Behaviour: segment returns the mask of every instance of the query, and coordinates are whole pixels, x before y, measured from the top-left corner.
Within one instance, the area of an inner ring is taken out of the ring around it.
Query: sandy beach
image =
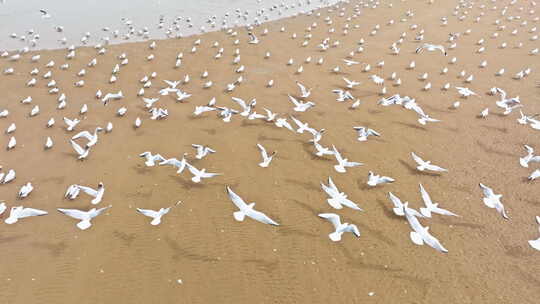
[[[506,116],[495,104],[499,97],[487,94],[492,87],[502,88],[512,97],[519,95],[525,114],[539,113],[539,57],[528,53],[540,45],[531,29],[539,26],[537,8],[529,1],[481,1],[463,5],[456,16],[451,15],[459,1],[408,1],[382,1],[378,8],[361,7],[354,18],[356,1],[315,11],[311,14],[264,23],[253,30],[261,43],[249,45],[247,28],[235,28],[238,37],[221,30],[179,39],[159,40],[154,50],[149,49],[149,41],[106,46],[106,53],[99,56],[93,47],[78,47],[75,58],[66,60],[66,49],[33,51],[16,61],[0,57],[0,71],[13,67],[13,75],[0,75],[0,110],[9,109],[9,117],[0,118],[1,131],[16,122],[16,132],[1,135],[0,172],[16,169],[16,180],[0,186],[0,198],[9,206],[1,221],[9,216],[9,207],[21,205],[48,211],[46,216],[23,219],[13,225],[0,224],[1,304],[37,303],[501,303],[537,303],[540,296],[540,254],[526,242],[540,237],[534,217],[540,214],[539,180],[527,181],[529,174],[540,166],[537,162],[524,169],[518,164],[526,143],[540,151],[539,131],[517,123],[519,109]],[[268,108],[285,118],[292,115],[316,129],[326,128],[320,144],[337,147],[345,158],[364,163],[341,174],[334,171],[335,157],[315,157],[310,134],[298,134],[259,119],[251,120],[236,114],[228,124],[211,111],[194,117],[194,107],[207,104],[215,96],[218,105],[239,109],[230,97],[257,99],[257,114]],[[419,221],[450,251],[445,254],[411,243],[408,221],[394,214],[387,192],[394,193],[415,210],[421,207],[420,182],[434,200],[460,217],[437,216]],[[77,230],[76,221],[58,212],[56,208],[92,209],[89,196],[83,195],[70,202],[63,195],[71,183],[95,187],[101,181],[107,189],[99,207],[113,206],[86,231]],[[177,174],[170,166],[147,167],[139,154],[146,151],[180,159],[185,152],[193,166],[224,174],[193,184],[190,173]],[[232,217],[236,209],[227,196],[226,185],[282,225],[273,227],[249,219],[239,223]],[[104,127],[109,121],[115,125],[111,133],[102,132],[86,160],[79,161],[68,139],[80,131]],[[382,98],[396,94],[412,97],[431,116],[442,121],[420,126],[417,114],[396,105],[387,107],[376,104]],[[331,208],[319,184],[330,178],[365,211]],[[357,225],[362,234],[358,239],[347,232],[339,243],[328,239],[333,226],[316,214],[333,211],[345,221]],[[143,85],[138,81],[154,72],[158,73],[143,96],[161,98],[155,105],[169,110],[168,118],[153,121],[137,93]],[[309,99],[317,105],[304,113],[295,112],[287,94],[298,96],[297,80],[313,89]],[[491,186],[502,198],[510,220],[484,205],[479,183]],[[178,87],[193,95],[181,103],[172,96],[158,96],[165,80],[181,80],[189,74],[191,81]],[[345,89],[344,77],[362,82],[350,92],[362,102],[358,108],[350,109],[351,102],[337,102],[333,89]],[[160,209],[181,200],[182,204],[170,210],[159,226],[150,226],[150,219],[137,213],[134,208]],[[437,175],[416,171],[411,151],[449,170]],[[396,182],[371,188],[366,183],[369,171],[393,177]],[[376,130],[382,135],[360,143],[352,126],[365,126]],[[46,85],[52,78],[67,97],[66,109],[57,110],[59,94],[49,94]],[[277,154],[268,168],[261,168],[257,142]],[[104,104],[94,96],[98,89],[105,93],[123,91],[125,98]],[[445,45],[449,56],[436,52],[414,53],[425,42]],[[192,144],[207,145],[218,151],[201,160],[195,159]],[[115,83],[109,84],[110,73],[124,52],[130,63],[121,67]],[[30,181],[35,189],[26,199],[17,199],[20,187]],[[461,99],[455,86],[466,86],[480,95]],[[82,119],[73,132],[67,132],[62,117]],[[364,51],[349,58],[362,64],[346,66],[342,60],[361,45]],[[368,77],[375,74],[385,79],[386,95]],[[390,46],[406,33],[399,55],[392,55]],[[327,37],[340,44],[323,52],[318,46]],[[241,76],[245,79],[233,92],[225,92],[226,86]],[[447,41],[450,33],[461,33],[454,50]],[[512,76],[529,67],[531,74],[517,81]],[[17,147],[5,150],[11,135],[16,137]],[[394,71],[403,83],[398,87],[389,78]],[[43,150],[47,135],[55,142],[51,149]],[[463,70],[475,77],[471,83],[464,83]],[[235,49],[240,49],[240,64],[233,64]],[[183,52],[182,66],[175,68],[176,56]],[[39,105],[39,115],[28,117],[33,106]],[[115,114],[120,107],[128,108],[123,118]],[[491,113],[484,119],[477,116],[487,107]],[[221,59],[213,59],[221,46],[225,49]],[[424,30],[424,41],[414,41],[420,30]],[[32,78],[38,79],[34,88],[24,85]],[[52,128],[45,127],[51,116],[57,121]],[[82,104],[89,106],[87,114],[79,115]],[[143,121],[139,128],[132,127],[137,116]],[[82,88],[73,86],[80,78],[86,82]],[[201,40],[195,53],[190,53],[195,41]],[[486,52],[477,53],[481,38]],[[98,63],[94,68],[86,65],[95,57]],[[40,53],[39,62],[31,62],[31,56]],[[211,80],[214,86],[203,90],[203,84]],[[52,69],[44,67],[51,59],[56,64]],[[32,95],[31,105],[19,102]],[[429,91],[422,90],[428,81],[433,85]],[[501,77],[494,74],[503,67],[506,71]],[[417,79],[425,72],[430,76],[424,81]],[[461,101],[460,108],[451,108],[455,101]],[[447,91],[441,89],[446,82],[452,85]],[[41,76],[51,69],[51,79]],[[244,64],[244,73],[234,72]],[[38,76],[28,74],[38,67]],[[69,62],[67,71],[58,67]],[[84,68],[85,77],[75,75]],[[377,34],[369,35],[378,24]],[[372,70],[362,72],[368,63]],[[412,60],[416,68],[407,69]],[[507,5],[505,17],[500,10]],[[478,68],[485,59],[487,67]],[[331,72],[338,65],[340,73]]]

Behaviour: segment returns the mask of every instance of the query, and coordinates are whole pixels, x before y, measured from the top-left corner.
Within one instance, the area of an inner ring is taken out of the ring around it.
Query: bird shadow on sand
[[[497,127],[485,125],[482,125],[480,126],[486,129],[500,132],[504,133],[508,133],[508,129],[506,128],[501,127]]]
[[[300,181],[292,179],[286,179],[285,182],[293,184],[301,187],[309,191],[319,191],[320,189],[317,185],[312,182],[306,181]]]
[[[441,177],[442,175],[438,173],[422,171],[419,171],[413,166],[409,163],[402,159],[399,159],[399,162],[409,170],[410,174],[416,175],[419,176],[425,175],[426,176]]]
[[[192,179],[185,179],[184,177],[176,175],[171,175],[170,177],[172,178],[181,185],[181,187],[187,190],[195,188],[200,189],[207,187],[213,187],[217,186],[225,188],[223,187],[227,186],[225,184],[217,183],[211,183],[203,181],[199,183],[195,183],[190,180]]]
[[[367,112],[372,115],[374,115],[384,113],[384,111],[378,110],[368,109]]]
[[[238,261],[243,264],[245,263],[248,264],[254,264],[257,269],[269,274],[276,270],[277,269],[279,265],[279,261],[277,259],[274,261],[268,261],[261,259],[246,259]]]
[[[243,119],[241,123],[241,127],[261,127],[266,125],[267,124],[262,124],[256,121],[247,119]]]
[[[418,125],[411,123],[407,123],[398,121],[394,121],[391,123],[402,125],[411,128],[423,131],[428,131],[427,129]]]
[[[511,257],[520,259],[522,258],[531,256],[535,254],[533,250],[529,250],[529,248],[524,248],[525,245],[503,245],[503,246],[505,250],[505,254]]]
[[[180,246],[177,241],[172,239],[168,236],[164,239],[169,248],[173,252],[172,259],[178,261],[184,258],[189,260],[207,262],[215,262],[219,260],[217,258],[204,255],[193,252],[187,249]]]
[[[151,168],[145,165],[142,165],[138,164],[132,167],[132,169],[138,173],[136,174],[143,174],[141,175],[148,174],[150,171],[151,173]]]
[[[124,243],[127,247],[130,247],[132,243],[136,238],[136,234],[135,233],[131,233],[129,234],[118,230],[114,230],[112,233],[113,236]]]
[[[271,137],[267,137],[266,135],[262,134],[260,134],[257,139],[259,141],[274,141],[281,142],[285,140],[281,138]]]
[[[448,226],[451,225],[457,227],[462,227],[474,229],[481,229],[485,228],[485,225],[476,224],[468,222],[459,221],[457,220],[461,218],[459,217],[447,216],[439,216],[435,215],[437,219],[434,219],[434,222],[439,223],[441,223]]]
[[[27,236],[25,233],[24,235],[8,236],[0,236],[0,244],[5,244],[18,241],[19,240],[26,238]]]
[[[323,212],[323,210],[318,210],[311,206],[306,203],[299,201],[295,199],[292,200],[292,201],[299,206],[304,209],[316,216],[318,217],[318,214]]]
[[[330,162],[334,160],[328,158],[322,157],[318,157],[318,156],[314,154],[314,149],[315,149],[311,143],[307,142],[302,142],[302,144],[301,144],[304,151],[308,154],[311,159],[311,160],[318,161],[323,161]]]
[[[214,129],[199,129],[202,131],[210,135],[214,135],[218,132]]]
[[[383,212],[388,218],[395,219],[401,219],[401,217],[395,214],[389,204],[392,204],[389,202],[385,203],[380,199],[376,199],[376,201],[380,206],[383,210]]]
[[[495,149],[491,147],[489,147],[485,144],[483,143],[479,140],[476,141],[477,144],[484,152],[492,154],[496,154],[502,156],[506,156],[516,158],[520,156],[518,155]]]
[[[380,271],[389,272],[400,272],[404,270],[400,268],[385,267],[385,265],[371,263],[367,263],[363,260],[367,259],[361,256],[357,257],[353,256],[349,250],[341,243],[337,243],[336,246],[339,250],[340,249],[343,255],[347,260],[347,264],[352,267],[360,269]]]
[[[57,257],[61,255],[65,250],[68,246],[63,242],[56,243],[40,242],[32,242],[30,245],[34,248],[43,249],[47,251],[51,254],[51,256]]]
[[[282,235],[287,236],[298,236],[303,237],[316,238],[320,237],[320,235],[306,231],[304,231],[295,227],[289,226],[284,226],[279,229],[278,228],[277,232]]]

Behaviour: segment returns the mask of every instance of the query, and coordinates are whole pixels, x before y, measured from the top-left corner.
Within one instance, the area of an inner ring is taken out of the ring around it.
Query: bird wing
[[[412,155],[413,161],[414,159],[416,163],[420,165],[424,165],[425,163],[425,161],[423,160],[413,152],[411,152],[411,157]]]
[[[388,192],[389,196],[389,197],[395,208],[401,208],[403,205],[402,201],[396,196],[391,192]]]
[[[85,150],[80,146],[72,140],[70,140],[72,146],[75,151],[80,155],[84,154],[85,152]]]
[[[302,104],[299,101],[290,95],[288,95],[290,101],[296,106],[300,106]]]
[[[231,188],[227,186],[226,188],[228,195],[230,199],[241,211],[244,211],[249,208],[248,207],[244,200],[234,192],[233,192]]]
[[[424,188],[422,184],[420,183],[419,185],[422,199],[427,207],[429,208],[433,203],[429,195],[425,189]]]
[[[86,131],[82,131],[70,138],[74,140],[79,138],[84,137],[89,140],[91,140],[93,139],[93,135],[90,132]]]
[[[492,189],[486,186],[481,183],[479,183],[480,188],[482,189],[485,197],[490,197],[494,195],[494,193]]]
[[[335,229],[337,229],[341,224],[339,215],[332,213],[320,213],[322,214],[318,214],[318,216],[327,220],[332,223]]]
[[[357,226],[353,224],[350,224],[342,231],[347,232],[352,232],[356,237],[360,237],[360,232]]]
[[[80,210],[74,209],[66,209],[58,208],[57,210],[62,213],[70,217],[81,220],[85,220],[88,219],[88,213]]]
[[[92,213],[91,211],[90,217],[93,218],[99,215],[108,209],[112,207],[110,204],[109,206],[105,207],[95,210]]]
[[[445,172],[448,171],[448,170],[438,166],[431,164],[425,165],[426,169],[433,171]]]
[[[247,110],[248,108],[244,100],[241,99],[236,97],[231,97],[233,101],[237,103],[241,106],[243,110]]]
[[[369,129],[368,127],[367,131],[367,135],[381,136],[380,135],[380,134],[374,130],[373,129]]]
[[[293,116],[291,116],[291,118],[300,129],[303,125],[304,124]]]
[[[261,152],[263,159],[265,159],[265,161],[268,157],[268,156],[267,152],[263,146],[257,143],[257,146]]]
[[[48,212],[42,210],[30,208],[23,208],[18,214],[18,218],[22,218],[34,216],[39,216],[48,214]]]
[[[89,187],[79,185],[78,188],[87,194],[93,197],[96,197],[98,195],[98,191],[95,190]]]
[[[334,145],[332,145],[333,151],[334,151],[334,155],[337,161],[340,163],[344,160],[343,159],[341,155]]]
[[[305,86],[301,84],[301,83],[297,81],[296,83],[299,88],[300,88],[302,95],[306,95],[308,93]]]
[[[221,173],[213,173],[205,172],[200,176],[203,178],[209,178],[221,175]]]
[[[261,222],[262,223],[269,224],[277,226],[280,225],[265,214],[259,211],[253,209],[249,209],[246,213],[246,215],[257,221]]]
[[[157,212],[153,210],[146,209],[136,208],[137,211],[142,214],[148,217],[155,218],[158,216],[159,216],[159,212]]]

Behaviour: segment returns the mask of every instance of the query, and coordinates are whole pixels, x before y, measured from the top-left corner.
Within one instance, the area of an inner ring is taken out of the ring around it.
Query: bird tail
[[[334,232],[330,234],[329,233],[329,237],[332,241],[336,242],[341,240],[341,235],[343,234],[338,232]]]
[[[245,218],[246,214],[242,211],[236,211],[238,212],[234,212],[233,215],[235,219],[236,220],[240,222],[242,222]]]
[[[77,227],[82,230],[86,230],[87,229],[91,226],[91,222],[88,220],[83,220],[77,224]]]

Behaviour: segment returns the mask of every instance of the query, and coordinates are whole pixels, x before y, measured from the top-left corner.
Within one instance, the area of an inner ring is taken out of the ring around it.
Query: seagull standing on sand
[[[339,215],[332,213],[322,213],[317,215],[327,220],[333,224],[335,231],[329,234],[329,238],[333,241],[336,242],[341,240],[342,234],[346,232],[350,232],[354,234],[357,238],[360,237],[360,232],[357,226],[353,224],[345,223],[341,223]]]
[[[62,213],[70,217],[80,220],[80,222],[76,225],[80,230],[85,230],[92,226],[91,220],[99,215],[108,209],[113,206],[108,205],[110,206],[98,209],[93,208],[88,211],[83,211],[75,209],[66,209],[58,208],[57,210]]]
[[[265,214],[261,212],[254,209],[255,203],[246,204],[242,198],[235,193],[227,185],[226,189],[229,197],[232,202],[238,207],[239,211],[234,212],[233,215],[236,220],[240,222],[244,220],[246,216],[251,218],[262,223],[278,226],[280,225]]]
[[[484,196],[483,200],[484,204],[490,208],[494,208],[495,209],[501,214],[504,219],[509,219],[505,211],[504,205],[502,204],[500,200],[502,196],[501,194],[494,194],[493,190],[490,188],[486,186],[481,183],[479,183],[479,185],[483,192]]]

